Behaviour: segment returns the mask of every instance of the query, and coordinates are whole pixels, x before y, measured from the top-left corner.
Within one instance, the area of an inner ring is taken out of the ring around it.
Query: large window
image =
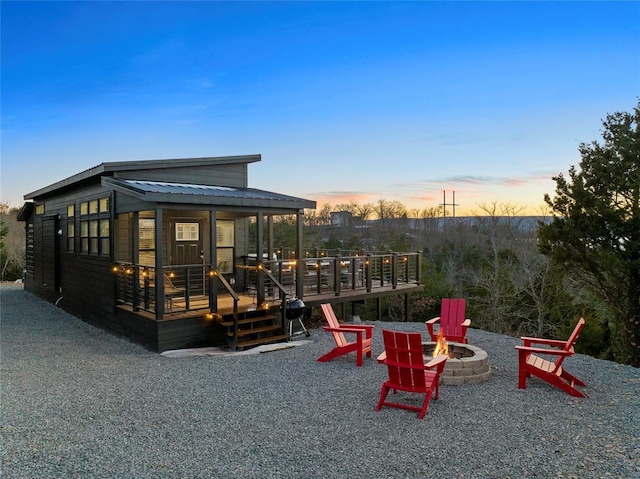
[[[80,251],[85,254],[106,256],[110,255],[110,199],[107,197],[80,203]]]
[[[216,222],[216,247],[217,263],[216,268],[219,272],[224,274],[233,273],[235,237],[235,222],[232,220],[220,220]]]

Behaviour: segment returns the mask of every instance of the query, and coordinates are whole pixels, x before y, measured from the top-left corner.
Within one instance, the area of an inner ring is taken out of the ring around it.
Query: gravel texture
[[[332,338],[320,330],[313,330],[308,344],[261,354],[167,358],[89,325],[15,286],[1,287],[1,478],[320,478],[640,478],[640,370],[578,354],[566,360],[566,367],[587,383],[587,399],[575,399],[537,379],[531,379],[527,390],[517,389],[517,339],[473,329],[469,332],[470,343],[487,351],[494,376],[489,381],[476,385],[442,386],[440,400],[432,401],[425,419],[419,421],[415,413],[393,408],[374,409],[387,369],[370,358],[358,369],[353,354],[322,364],[315,360],[332,347]],[[374,357],[382,351],[381,329],[385,328],[426,333],[424,323],[375,323]],[[418,404],[421,398],[404,397]]]

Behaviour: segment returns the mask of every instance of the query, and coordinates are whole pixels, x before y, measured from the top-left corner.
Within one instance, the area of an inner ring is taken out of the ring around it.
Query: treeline
[[[11,207],[6,203],[0,203],[0,281],[14,281],[17,279],[22,278],[25,265],[25,238],[24,223],[20,223],[17,219],[19,208]]]
[[[537,229],[522,223],[531,219],[520,215],[522,208],[509,204],[479,204],[479,212],[473,221],[437,220],[437,208],[421,218],[387,217],[387,221],[360,222],[358,217],[353,223],[332,226],[326,221],[318,222],[305,228],[305,248],[393,251],[421,251],[423,255],[423,291],[411,297],[409,316],[411,321],[425,321],[439,314],[440,299],[446,297],[465,298],[468,303],[467,310],[474,327],[498,333],[517,336],[562,337],[569,334],[579,317],[585,317],[587,324],[579,344],[581,352],[597,357],[615,360],[624,355],[611,340],[611,333],[603,304],[580,288],[562,266],[555,266],[538,248]],[[278,246],[295,240],[294,218],[283,218],[275,221],[274,233]],[[382,309],[385,319],[398,322],[404,318],[404,299],[393,296],[383,299]],[[372,301],[361,309],[362,317],[375,317],[375,305]],[[345,211],[344,204],[332,207],[323,206],[320,210]],[[351,211],[359,211],[357,203],[351,203]],[[548,218],[540,220],[540,225],[549,224]]]

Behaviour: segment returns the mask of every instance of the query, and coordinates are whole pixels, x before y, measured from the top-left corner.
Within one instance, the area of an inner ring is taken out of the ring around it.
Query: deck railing
[[[144,311],[155,314],[157,310],[156,301],[156,285],[159,277],[163,281],[164,299],[164,313],[178,313],[195,310],[207,309],[214,313],[217,308],[217,296],[212,285],[219,284],[237,301],[237,295],[233,289],[223,277],[219,275],[211,265],[202,264],[171,266],[160,269],[150,266],[117,261],[113,269],[116,280],[116,303],[130,305],[134,311]]]
[[[226,293],[233,298],[236,316],[240,293],[251,295],[257,304],[259,299],[273,303],[284,304],[286,298],[297,296],[298,284],[302,284],[303,298],[325,295],[342,296],[355,292],[369,293],[381,288],[395,288],[404,284],[421,284],[421,255],[417,253],[386,253],[365,255],[304,258],[302,276],[298,276],[298,262],[291,259],[265,260],[258,264],[255,257],[246,257],[244,263],[236,266],[236,278],[225,278],[210,265],[204,264],[167,266],[159,270],[155,267],[123,262],[114,264],[117,303],[131,306],[134,311],[144,311],[157,314],[156,295],[156,280],[162,278],[164,291],[163,310],[166,315],[198,310],[207,310],[212,313],[218,313],[218,293]],[[240,275],[244,275],[243,281],[235,281]]]
[[[331,256],[311,257],[303,259],[302,277],[298,277],[298,265],[297,260],[286,259],[270,260],[265,259],[262,263],[288,292],[292,296],[296,294],[296,285],[300,282],[303,286],[303,297],[317,296],[332,293],[338,297],[349,291],[371,292],[382,287],[394,288],[402,284],[421,284],[421,253],[382,253],[350,256]],[[250,288],[258,282],[255,273],[248,272],[246,281]],[[256,264],[256,257],[247,257],[245,262],[249,267]],[[269,288],[268,282],[265,286]]]

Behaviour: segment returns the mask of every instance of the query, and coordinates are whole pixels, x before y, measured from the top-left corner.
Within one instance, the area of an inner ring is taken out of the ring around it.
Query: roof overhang
[[[150,203],[231,207],[238,207],[256,209],[298,210],[303,209],[316,209],[316,202],[302,198],[251,188],[242,188],[152,181],[130,180],[102,177],[101,181],[103,186],[110,187],[117,191]]]
[[[261,154],[254,154],[252,155],[244,155],[217,157],[187,158],[152,160],[142,160],[118,162],[106,162],[62,180],[43,188],[24,195],[25,200],[32,199],[91,180],[96,181],[98,177],[107,176],[114,176],[114,173],[126,171],[139,170],[146,170],[162,168],[196,167],[201,166],[245,163],[246,164],[261,161]]]

